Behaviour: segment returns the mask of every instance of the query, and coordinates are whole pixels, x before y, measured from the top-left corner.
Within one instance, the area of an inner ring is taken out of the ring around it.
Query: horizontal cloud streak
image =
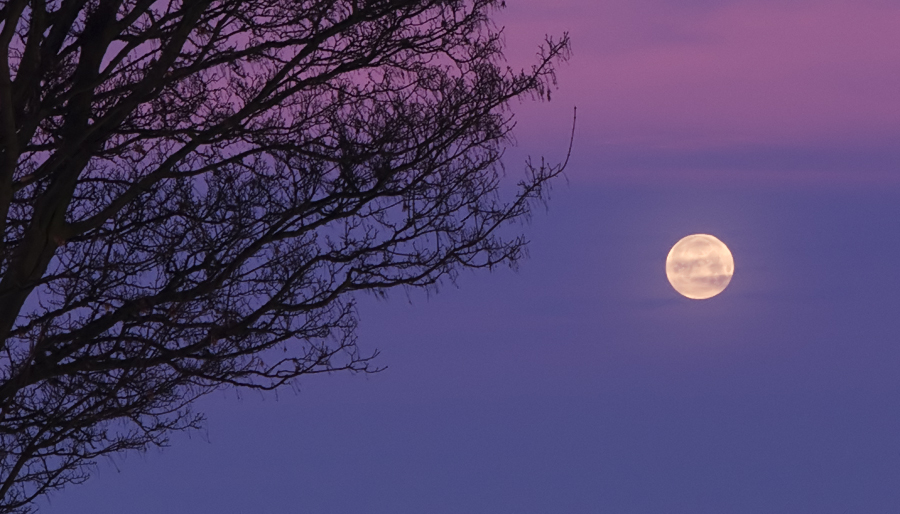
[[[535,33],[569,30],[574,40],[574,58],[560,73],[561,87],[552,105],[521,105],[519,138],[524,144],[551,125],[563,133],[570,113],[560,106],[575,104],[579,110],[581,152],[615,156],[623,170],[641,165],[680,169],[697,160],[701,168],[756,170],[783,169],[820,170],[846,164],[846,172],[858,174],[862,165],[875,176],[898,164],[896,148],[900,129],[900,4],[876,1],[760,2],[752,1],[670,3],[659,0],[616,0],[599,4],[582,0],[571,0],[554,9],[540,8],[537,1],[513,3],[503,19],[514,64],[525,64]],[[590,171],[573,169],[574,177]],[[659,162],[664,156],[672,157],[672,163]]]

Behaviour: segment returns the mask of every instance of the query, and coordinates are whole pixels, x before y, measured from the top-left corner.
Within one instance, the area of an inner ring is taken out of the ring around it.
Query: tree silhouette
[[[360,353],[355,341],[354,291],[384,292],[392,287],[429,287],[463,269],[512,264],[523,254],[524,239],[499,237],[496,229],[524,216],[564,165],[530,164],[516,194],[504,201],[499,193],[501,153],[513,124],[508,101],[521,96],[549,97],[554,63],[567,57],[568,38],[546,40],[532,69],[516,73],[504,65],[500,35],[489,18],[501,3],[494,0],[4,0],[0,7],[0,218],[0,512],[29,512],[36,497],[63,485],[83,481],[97,456],[165,444],[168,433],[197,426],[201,418],[188,408],[196,398],[224,385],[273,389],[301,375],[339,370],[370,371],[372,355]]]

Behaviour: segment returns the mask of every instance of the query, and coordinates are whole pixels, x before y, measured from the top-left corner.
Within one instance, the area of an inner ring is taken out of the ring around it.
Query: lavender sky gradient
[[[172,449],[102,463],[89,483],[53,495],[43,513],[283,513],[336,514],[603,513],[615,514],[900,513],[900,95],[900,5],[896,1],[638,0],[511,1],[500,15],[513,65],[527,65],[542,34],[570,31],[575,55],[560,71],[553,102],[516,104],[518,145],[505,156],[511,181],[527,153],[560,159],[567,145],[573,105],[578,107],[578,126],[568,178],[525,230],[532,242],[531,256],[517,272],[466,274],[435,296],[394,294],[387,302],[361,298],[361,345],[381,349],[386,372],[372,376],[318,376],[277,397],[227,392],[205,399],[209,433],[174,437]],[[667,283],[663,265],[670,246],[688,233],[713,233],[730,247],[735,257],[735,276],[724,293],[704,302],[681,298]]]

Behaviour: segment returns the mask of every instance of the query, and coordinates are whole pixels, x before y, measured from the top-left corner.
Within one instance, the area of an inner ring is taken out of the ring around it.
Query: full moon
[[[668,280],[677,292],[690,299],[708,299],[721,293],[728,285],[734,273],[734,261],[731,253],[727,246],[714,236],[703,234],[693,234],[680,239],[671,249],[666,260],[666,272]]]

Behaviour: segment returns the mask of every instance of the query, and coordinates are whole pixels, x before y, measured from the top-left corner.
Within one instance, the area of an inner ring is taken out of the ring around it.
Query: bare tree
[[[554,63],[567,56],[568,38],[546,40],[532,69],[516,73],[504,64],[499,31],[490,22],[497,0],[3,0],[0,7],[0,341],[0,512],[30,512],[38,495],[86,479],[90,464],[99,456],[164,444],[172,431],[196,427],[201,418],[188,407],[199,396],[226,385],[272,390],[301,375],[339,370],[368,371],[372,356],[359,352],[355,340],[354,291],[384,292],[394,286],[428,287],[460,270],[516,263],[523,253],[523,238],[501,238],[496,229],[524,216],[564,165],[529,165],[517,192],[504,201],[499,193],[501,151],[513,126],[508,101],[521,96],[549,97]]]

